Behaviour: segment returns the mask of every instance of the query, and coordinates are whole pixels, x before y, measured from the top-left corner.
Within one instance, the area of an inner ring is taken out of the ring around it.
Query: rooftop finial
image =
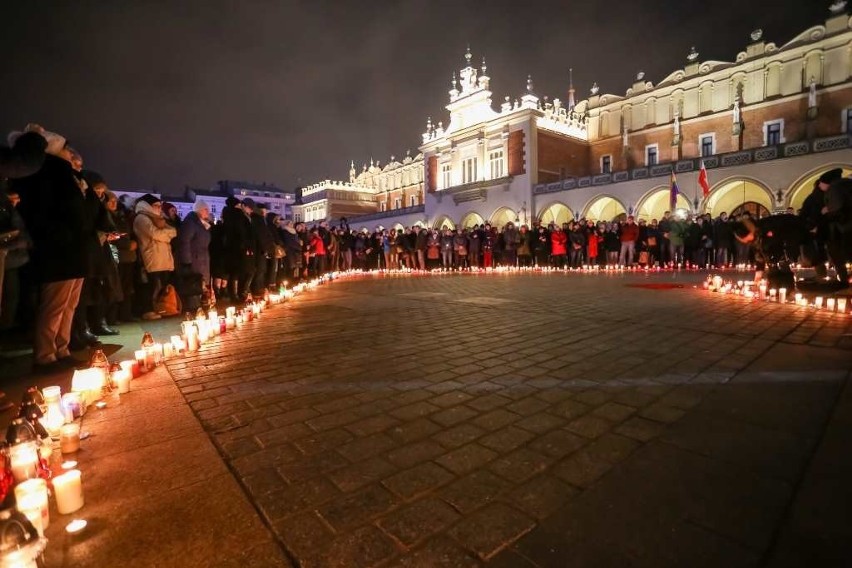
[[[590,90],[592,96],[597,95],[599,91],[599,87],[597,83],[595,82],[594,82]]]
[[[452,72],[451,85],[451,89],[456,90],[457,88],[457,80],[455,71]]]
[[[483,55],[482,62],[481,70],[483,75],[485,75],[487,70],[487,67],[485,58]]]
[[[569,67],[569,78],[568,101],[568,110],[572,110],[575,106],[575,96],[574,98],[575,90],[573,84],[573,69]]]
[[[472,58],[472,54],[470,49],[470,45],[468,43],[465,55],[465,59],[468,66],[470,66]]]
[[[687,60],[690,62],[694,62],[698,59],[699,55],[699,54],[695,47],[693,45],[688,55],[687,56]]]
[[[532,93],[533,91],[533,84],[532,80],[531,75],[528,75],[526,89],[528,93]]]

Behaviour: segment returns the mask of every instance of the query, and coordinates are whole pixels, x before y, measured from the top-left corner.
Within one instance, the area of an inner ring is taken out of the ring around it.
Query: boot
[[[105,318],[101,318],[98,325],[91,331],[100,336],[112,336],[119,335],[121,331],[108,327],[108,326]]]

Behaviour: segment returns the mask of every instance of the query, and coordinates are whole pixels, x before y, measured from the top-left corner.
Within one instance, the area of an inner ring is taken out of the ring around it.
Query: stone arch
[[[456,225],[447,215],[443,215],[436,218],[432,226],[437,229],[441,229],[445,226],[455,231]]]
[[[507,207],[500,207],[490,217],[491,226],[500,228],[505,226],[509,222],[515,223],[518,214]]]
[[[824,165],[809,171],[801,176],[795,181],[791,185],[785,193],[785,207],[792,207],[797,214],[805,199],[811,192],[817,179],[824,173],[835,168],[842,168],[844,177],[852,175],[852,164],[846,163],[834,163]]]
[[[583,217],[588,220],[609,222],[619,220],[623,220],[627,215],[627,210],[623,203],[617,198],[610,195],[598,195],[590,200],[583,211]]]
[[[551,203],[542,209],[538,217],[541,224],[547,226],[552,222],[561,226],[562,223],[574,221],[574,213],[568,206],[561,202],[557,201]]]
[[[730,213],[742,205],[748,203],[753,203],[764,208],[771,213],[774,209],[774,196],[768,186],[763,182],[755,178],[740,176],[723,179],[712,187],[708,196],[703,203],[703,211],[711,214],[714,218],[723,212]]]
[[[470,211],[463,217],[459,224],[460,228],[471,228],[475,225],[483,225],[485,221],[482,216],[478,213],[474,211]]]
[[[670,202],[670,187],[667,185],[662,185],[654,188],[641,197],[635,209],[634,214],[637,220],[651,221],[653,219],[661,219],[664,212],[671,211]],[[684,209],[689,211],[693,208],[687,197],[680,192],[677,197],[677,201],[675,209]]]

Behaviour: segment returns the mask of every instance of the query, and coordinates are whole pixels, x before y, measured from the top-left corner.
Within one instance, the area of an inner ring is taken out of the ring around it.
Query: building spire
[[[466,50],[466,52],[464,57],[466,61],[467,66],[470,67],[472,58],[472,54],[470,48],[470,44],[468,44]]]
[[[533,84],[532,80],[531,75],[528,75],[527,80],[526,89],[528,93],[532,94],[533,92]]]
[[[568,111],[570,112],[575,106],[575,90],[573,84],[573,69],[569,67],[569,78],[568,101]]]

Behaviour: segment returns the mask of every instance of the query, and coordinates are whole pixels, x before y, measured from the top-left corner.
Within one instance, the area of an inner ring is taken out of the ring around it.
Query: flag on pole
[[[677,183],[676,177],[674,171],[672,171],[671,176],[670,199],[670,208],[673,212],[676,208],[677,204],[677,197],[680,192]]]
[[[698,177],[698,182],[702,189],[704,199],[708,196],[710,191],[710,187],[705,166],[702,159],[701,161],[700,169]]]

